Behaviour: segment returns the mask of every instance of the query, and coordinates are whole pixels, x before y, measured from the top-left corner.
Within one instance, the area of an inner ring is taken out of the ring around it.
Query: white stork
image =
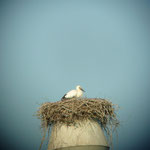
[[[82,96],[83,94],[83,92],[85,92],[81,87],[79,84],[77,87],[76,85],[76,90],[72,90],[65,94],[61,99],[62,100],[74,98],[78,98]]]

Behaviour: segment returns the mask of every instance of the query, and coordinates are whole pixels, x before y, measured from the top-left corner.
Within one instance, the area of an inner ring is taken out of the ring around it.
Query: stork
[[[77,85],[75,90],[72,90],[65,94],[61,99],[62,100],[74,98],[77,98],[82,97],[83,93],[84,92],[85,92],[81,87],[79,84],[78,87]]]

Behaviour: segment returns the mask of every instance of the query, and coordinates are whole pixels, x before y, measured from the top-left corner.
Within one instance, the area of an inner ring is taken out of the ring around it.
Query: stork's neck
[[[81,91],[79,87],[76,88],[77,91]]]
[[[77,97],[81,97],[83,95],[83,91],[79,89],[77,89]]]

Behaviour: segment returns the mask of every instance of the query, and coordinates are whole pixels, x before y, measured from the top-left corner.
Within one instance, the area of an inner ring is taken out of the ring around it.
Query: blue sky
[[[0,4],[0,64],[0,103],[1,125],[0,123],[2,149],[26,149],[31,150],[38,149],[42,135],[40,131],[40,121],[33,116],[39,106],[38,104],[48,101],[52,102],[57,101],[69,90],[75,88],[76,85],[80,85],[86,90],[85,97],[96,97],[105,98],[120,106],[120,109],[118,113],[121,124],[118,130],[118,144],[114,136],[114,149],[119,150],[148,148],[149,124],[148,114],[150,94],[150,79],[149,81],[150,72],[149,68],[150,64],[149,58],[150,54],[150,22],[149,18],[150,10],[150,2],[145,0],[134,1],[128,1],[84,0],[72,0],[56,1],[52,0],[46,1],[15,1],[1,1]]]

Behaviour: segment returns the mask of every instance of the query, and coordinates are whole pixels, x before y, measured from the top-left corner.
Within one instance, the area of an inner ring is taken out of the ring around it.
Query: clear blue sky
[[[36,1],[32,0],[28,1],[19,1],[1,0],[0,3],[0,99],[0,109],[1,121],[0,126],[2,149],[23,150],[37,150],[41,140],[40,121],[33,116],[39,106],[38,104],[48,101],[52,102],[57,101],[69,90],[75,88],[79,83],[86,91],[85,96],[105,98],[120,106],[119,117],[121,124],[118,130],[118,144],[114,136],[114,149],[119,150],[148,149],[149,125],[148,113],[150,96],[150,29],[150,1],[142,0],[111,1],[107,0],[62,0]]]

